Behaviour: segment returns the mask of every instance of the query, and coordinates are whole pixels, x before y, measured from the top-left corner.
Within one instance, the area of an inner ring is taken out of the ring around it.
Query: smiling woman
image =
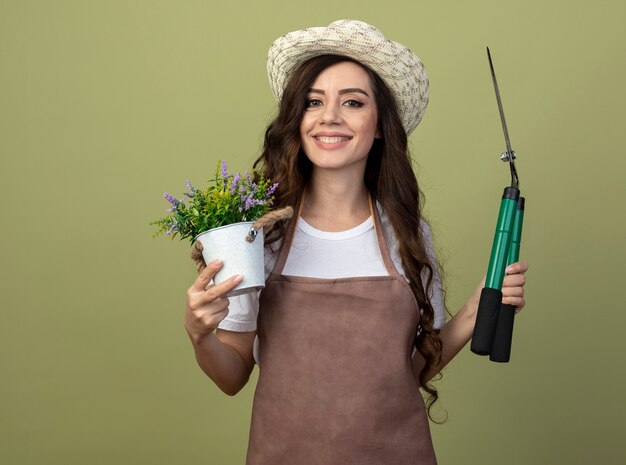
[[[379,136],[377,110],[368,75],[364,68],[352,62],[341,62],[327,68],[317,77],[307,95],[306,110],[302,118],[300,129],[303,151],[318,170],[331,169],[343,169],[348,175],[362,180],[368,155],[375,138]],[[357,170],[351,176],[347,170]]]
[[[227,300],[224,296],[237,284],[236,278],[214,286],[208,284],[222,263],[211,262],[189,289],[185,323],[202,370],[225,392],[233,395],[245,385],[256,362],[260,369],[251,422],[247,464],[292,465],[354,463],[362,465],[433,465],[436,461],[428,424],[428,409],[437,398],[437,391],[429,382],[471,338],[480,289],[452,319],[446,323],[440,278],[429,229],[420,211],[422,197],[408,154],[407,137],[421,120],[428,101],[428,82],[422,63],[411,50],[384,37],[375,27],[358,21],[341,20],[325,28],[312,28],[287,34],[274,42],[267,57],[271,88],[280,100],[278,115],[266,130],[263,152],[254,166],[280,185],[274,195],[276,208],[292,206],[298,213],[287,226],[279,223],[266,235],[266,289]],[[502,289],[506,302],[522,308],[525,263],[512,264]],[[426,406],[420,388],[431,395]]]

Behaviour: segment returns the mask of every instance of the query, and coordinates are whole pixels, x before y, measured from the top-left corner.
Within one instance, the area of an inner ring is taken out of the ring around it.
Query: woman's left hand
[[[507,274],[504,278],[502,289],[503,298],[502,303],[506,304],[515,305],[517,314],[525,306],[524,293],[524,286],[526,282],[525,272],[528,270],[528,264],[525,262],[517,262],[508,266],[506,269]]]

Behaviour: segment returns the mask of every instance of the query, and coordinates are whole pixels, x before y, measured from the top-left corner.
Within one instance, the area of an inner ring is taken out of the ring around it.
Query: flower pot
[[[254,222],[241,222],[213,229],[200,234],[196,238],[203,246],[202,255],[207,264],[216,259],[221,259],[223,263],[222,267],[214,277],[214,283],[218,284],[237,274],[242,274],[245,279],[227,295],[232,296],[253,292],[262,289],[265,283],[264,258],[264,238],[262,228],[253,242],[245,241]]]

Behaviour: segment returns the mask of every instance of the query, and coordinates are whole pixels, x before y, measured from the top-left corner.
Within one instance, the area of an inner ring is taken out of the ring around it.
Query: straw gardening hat
[[[285,88],[294,71],[303,63],[314,57],[322,55],[339,55],[349,57],[363,64],[378,74],[394,94],[402,123],[407,135],[413,131],[420,121],[425,111],[428,101],[428,90],[429,84],[423,63],[413,52],[403,45],[385,38],[377,28],[361,21],[346,19],[333,22],[327,27],[317,27],[291,32],[275,40],[269,50],[267,68],[271,89],[277,99],[281,99]]]

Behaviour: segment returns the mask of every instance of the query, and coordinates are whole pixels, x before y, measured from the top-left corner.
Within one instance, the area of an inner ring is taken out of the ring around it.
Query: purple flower
[[[168,193],[164,193],[163,196],[171,205],[171,207],[166,211],[175,211],[178,207],[181,202],[177,199],[172,196]]]
[[[240,181],[240,175],[238,172],[231,181],[231,185],[230,190],[231,195],[234,195],[236,191]]]
[[[269,196],[273,195],[277,188],[279,184],[280,183],[273,183],[267,190],[267,191],[266,195]]]
[[[187,191],[184,195],[188,197],[189,198],[193,198],[195,194],[197,191],[197,189],[192,186],[189,180],[185,180],[187,181],[185,183],[188,189],[188,193]]]
[[[228,177],[227,164],[225,160],[222,160],[221,163],[221,175],[223,178],[227,178]]]
[[[248,196],[244,197],[245,199],[245,203],[243,209],[247,211],[248,210],[255,206],[261,205],[265,205],[265,200],[261,200],[257,199],[254,198],[254,193],[250,193]]]
[[[245,205],[244,209],[247,210],[249,210],[253,205],[252,200],[253,202],[253,195],[251,194],[246,197]]]
[[[176,231],[179,231],[179,226],[175,218],[174,218],[169,228],[166,232],[167,235],[170,235]]]

